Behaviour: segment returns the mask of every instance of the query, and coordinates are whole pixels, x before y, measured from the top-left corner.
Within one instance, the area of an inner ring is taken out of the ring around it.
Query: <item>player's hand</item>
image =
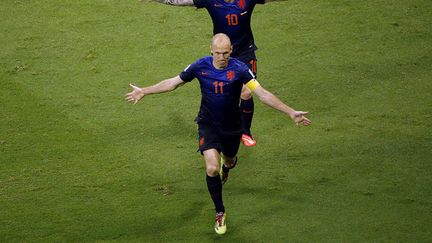
[[[307,126],[311,124],[311,121],[306,117],[304,116],[308,114],[308,112],[300,111],[295,111],[291,116],[291,117],[297,126],[302,125],[303,125]]]
[[[127,93],[125,96],[125,100],[129,101],[130,102],[134,102],[134,104],[135,104],[144,97],[144,93],[141,88],[138,87],[134,85],[130,84],[128,85],[132,88],[132,92]]]

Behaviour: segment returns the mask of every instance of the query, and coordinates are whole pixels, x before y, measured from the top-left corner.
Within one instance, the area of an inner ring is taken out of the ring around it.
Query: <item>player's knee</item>
[[[208,165],[206,169],[206,172],[208,176],[213,177],[218,175],[219,173],[219,166],[217,165]]]
[[[232,158],[226,159],[225,164],[229,169],[231,169],[235,167],[237,163],[237,157]]]
[[[229,168],[231,168],[234,164],[234,160],[232,159],[226,159],[224,163],[226,167],[227,166]]]
[[[237,161],[237,156],[230,157],[224,156],[223,157],[223,162],[225,166],[225,167],[230,168],[232,168],[236,165]]]

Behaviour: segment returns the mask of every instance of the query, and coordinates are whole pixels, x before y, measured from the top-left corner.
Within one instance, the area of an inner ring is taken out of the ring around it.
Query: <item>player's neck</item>
[[[223,0],[227,3],[233,3],[235,1],[233,0]]]
[[[228,65],[229,60],[225,63],[227,64],[221,65],[223,64],[218,64],[214,59],[212,63],[212,64],[215,69],[220,70],[221,70],[225,69]]]
[[[218,70],[222,70],[226,68],[226,66],[221,66],[214,63],[213,62],[213,67]]]

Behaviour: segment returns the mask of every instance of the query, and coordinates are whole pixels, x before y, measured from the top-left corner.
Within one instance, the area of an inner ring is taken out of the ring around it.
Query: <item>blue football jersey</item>
[[[234,58],[230,58],[226,69],[216,69],[212,64],[213,56],[208,56],[198,60],[190,65],[180,73],[180,78],[187,83],[197,78],[199,82],[202,96],[200,110],[197,118],[197,122],[211,125],[220,129],[220,130],[230,132],[241,132],[241,126],[239,104],[242,86],[255,78],[253,74],[249,69],[246,64]]]
[[[233,47],[232,57],[239,57],[250,54],[254,54],[254,52],[257,48],[255,45],[251,27],[251,16],[256,4],[263,4],[265,0],[234,0],[233,3],[229,3],[222,0],[194,0],[194,5],[198,8],[206,8],[212,18],[213,26],[213,34],[224,33],[230,37]]]

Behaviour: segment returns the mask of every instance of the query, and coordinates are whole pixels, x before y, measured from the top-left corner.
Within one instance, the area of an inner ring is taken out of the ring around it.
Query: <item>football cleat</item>
[[[256,145],[256,140],[253,139],[253,137],[246,134],[243,134],[241,138],[242,141],[245,146],[252,147]]]
[[[226,214],[222,212],[220,212],[216,214],[215,225],[214,229],[217,234],[225,234],[226,230],[226,225],[225,221],[226,217]]]

